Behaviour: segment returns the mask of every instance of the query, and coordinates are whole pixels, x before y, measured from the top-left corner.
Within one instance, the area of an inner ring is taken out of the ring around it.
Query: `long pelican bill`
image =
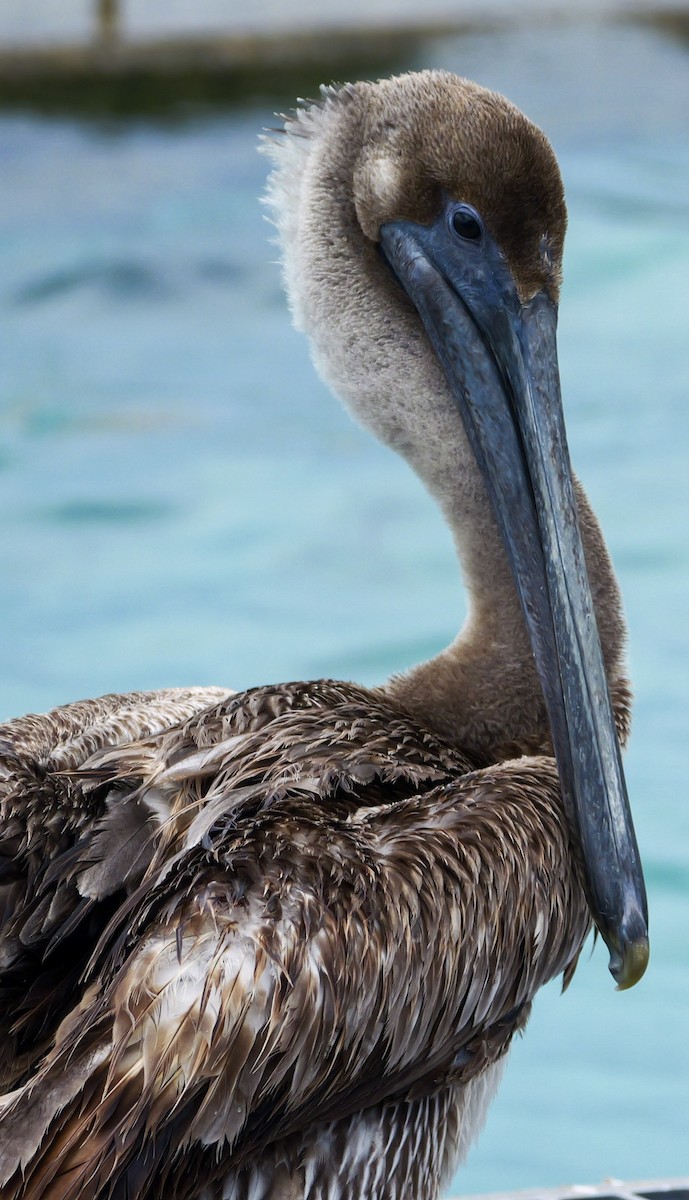
[[[379,230],[382,253],[419,313],[444,371],[484,479],[512,569],[544,695],[568,818],[579,850],[584,887],[592,917],[610,952],[609,968],[620,989],[632,987],[645,971],[649,952],[646,896],[582,545],[561,403],[556,343],[557,308],[545,290],[523,304],[507,261],[475,210],[450,200],[431,226],[403,220],[387,223]]]

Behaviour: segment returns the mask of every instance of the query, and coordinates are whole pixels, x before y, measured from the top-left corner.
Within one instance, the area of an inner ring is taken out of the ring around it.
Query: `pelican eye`
[[[477,213],[467,205],[460,205],[451,212],[449,220],[452,231],[464,240],[471,241],[479,241],[483,235],[483,225]]]

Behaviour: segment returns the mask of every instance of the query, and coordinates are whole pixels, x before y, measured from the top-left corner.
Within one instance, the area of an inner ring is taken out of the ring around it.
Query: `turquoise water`
[[[0,709],[2,717],[101,692],[187,683],[225,683],[238,688],[268,680],[331,675],[373,682],[434,652],[452,637],[465,611],[449,539],[433,506],[404,466],[352,425],[313,374],[305,344],[290,328],[260,206],[265,166],[255,152],[256,133],[271,120],[268,106],[165,127],[142,123],[112,127],[0,113],[0,384],[0,616],[3,632]],[[564,998],[553,985],[542,994],[525,1038],[516,1047],[484,1135],[456,1183],[466,1191],[689,1173],[689,595],[689,138],[689,51],[651,31],[600,26],[476,37],[426,45],[422,62],[453,67],[507,93],[548,131],[560,156],[569,199],[570,224],[560,328],[562,378],[573,458],[598,510],[621,578],[630,626],[630,655],[637,696],[627,773],[650,887],[653,958],[647,979],[632,994],[615,994],[600,950],[583,964]]]

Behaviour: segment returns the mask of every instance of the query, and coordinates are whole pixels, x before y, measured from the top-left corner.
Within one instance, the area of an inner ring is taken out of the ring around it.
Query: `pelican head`
[[[561,407],[555,327],[567,213],[557,161],[545,136],[504,98],[445,72],[427,72],[325,91],[321,103],[305,107],[286,123],[287,136],[272,148],[277,162],[268,196],[281,239],[287,289],[296,323],[308,333],[317,367],[336,393],[377,436],[404,455],[435,495],[454,529],[472,602],[479,613],[514,604],[540,689],[591,916],[610,950],[610,969],[620,988],[632,986],[644,972],[648,956],[647,916],[643,877],[629,808],[606,669],[619,655],[621,621],[615,583],[598,586],[608,560],[590,512],[572,477]],[[588,562],[594,578],[594,606],[580,524],[585,512]]]

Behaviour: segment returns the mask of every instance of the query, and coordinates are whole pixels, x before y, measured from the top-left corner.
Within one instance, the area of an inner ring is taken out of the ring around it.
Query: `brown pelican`
[[[505,99],[445,73],[429,72],[330,90],[291,117],[269,151],[276,161],[268,198],[281,240],[289,301],[325,379],[361,420],[407,459],[436,498],[453,530],[470,597],[470,619],[456,641],[437,658],[375,690],[329,681],[261,687],[238,695],[215,689],[110,696],[11,722],[1,729],[2,866],[0,1198],[8,1200],[119,1198],[195,1200],[419,1200],[436,1196],[477,1130],[514,1032],[524,1026],[537,987],[562,972],[568,982],[592,920],[610,949],[610,970],[623,989],[641,977],[648,954],[644,890],[620,762],[629,709],[618,589],[596,519],[570,470],[561,413],[555,343],[556,309],[566,214],[558,166],[546,138]]]

